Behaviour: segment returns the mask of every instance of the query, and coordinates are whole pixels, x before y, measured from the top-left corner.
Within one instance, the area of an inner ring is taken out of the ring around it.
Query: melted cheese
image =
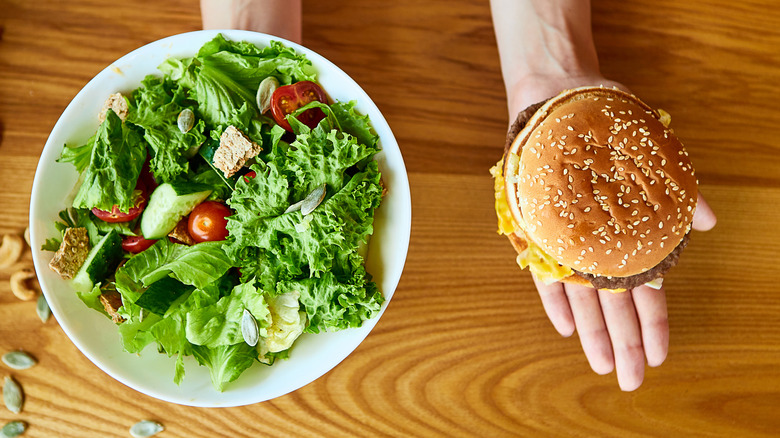
[[[490,171],[494,178],[495,208],[498,220],[498,233],[504,235],[515,234],[522,239],[527,242],[528,247],[517,255],[517,263],[523,269],[528,268],[540,280],[547,284],[561,280],[573,274],[573,269],[561,265],[550,256],[546,252],[527,237],[522,229],[513,218],[506,197],[505,184],[502,172],[502,161],[499,161]]]

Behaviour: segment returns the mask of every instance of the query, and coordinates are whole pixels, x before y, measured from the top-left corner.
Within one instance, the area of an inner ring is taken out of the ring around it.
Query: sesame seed
[[[662,229],[663,227],[663,222],[659,222],[659,229]]]

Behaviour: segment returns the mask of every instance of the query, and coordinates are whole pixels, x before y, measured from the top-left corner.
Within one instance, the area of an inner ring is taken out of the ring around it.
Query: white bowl
[[[69,285],[47,266],[53,253],[39,250],[46,238],[57,236],[53,224],[60,210],[66,208],[65,199],[77,180],[77,173],[70,163],[55,163],[65,144],[82,144],[98,129],[97,115],[106,97],[113,92],[131,92],[147,74],[159,74],[157,68],[166,58],[194,56],[202,45],[219,33],[231,40],[244,40],[263,46],[276,39],[306,55],[318,72],[318,80],[331,98],[342,101],[357,100],[357,110],[368,115],[379,137],[382,150],[376,157],[388,192],[376,213],[375,232],[370,244],[366,266],[386,298],[379,316],[384,312],[399,281],[407,254],[411,223],[411,201],[406,170],[398,145],[384,117],[374,103],[355,81],[327,59],[300,45],[268,35],[246,31],[225,30],[221,31],[200,31],[176,35],[146,45],[124,56],[99,73],[81,90],[67,107],[53,129],[40,157],[33,185],[30,209],[30,232],[34,263],[42,289],[57,320],[69,338],[95,365],[120,382],[154,398],[185,405],[211,407],[241,406],[272,399],[307,385],[333,368],[354,350],[378,322],[379,317],[365,322],[362,327],[333,333],[305,334],[298,339],[288,359],[269,367],[256,363],[221,393],[212,388],[208,370],[189,356],[185,361],[186,375],[180,387],[173,383],[174,359],[158,353],[153,343],[139,355],[123,352],[116,326],[106,317],[84,305]]]

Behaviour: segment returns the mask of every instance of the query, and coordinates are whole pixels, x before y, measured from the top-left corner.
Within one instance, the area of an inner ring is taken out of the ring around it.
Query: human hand
[[[664,288],[657,290],[644,285],[621,293],[599,290],[579,285],[557,282],[547,285],[534,278],[544,308],[555,329],[564,337],[570,336],[577,330],[582,347],[592,369],[599,374],[608,374],[615,368],[620,388],[625,391],[632,391],[640,386],[644,378],[645,360],[650,367],[660,366],[667,356],[669,339],[668,315]],[[624,86],[595,75],[590,77],[551,77],[529,78],[509,96],[509,105],[513,115],[532,104],[556,95],[564,89],[590,85],[602,85],[627,90]],[[699,192],[693,223],[694,230],[705,231],[711,229],[716,223],[715,215]]]

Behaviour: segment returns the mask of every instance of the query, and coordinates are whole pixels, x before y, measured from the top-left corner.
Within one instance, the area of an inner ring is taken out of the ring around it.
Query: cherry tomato
[[[122,249],[128,252],[133,253],[139,253],[147,249],[158,241],[156,240],[145,239],[143,236],[127,236],[123,238],[121,245]]]
[[[271,99],[271,108],[273,117],[276,122],[286,130],[292,132],[292,128],[286,119],[287,115],[292,113],[299,108],[313,101],[318,101],[323,103],[327,103],[327,98],[322,88],[314,82],[308,81],[303,81],[280,87],[275,90]],[[298,115],[297,119],[312,129],[326,116],[320,108],[313,108]]]
[[[196,242],[217,241],[225,240],[228,235],[226,217],[232,215],[232,211],[224,204],[216,201],[205,201],[197,206],[190,214],[188,224],[188,230],[190,235]]]
[[[249,171],[243,176],[246,183],[247,183],[251,182],[248,180],[255,178],[256,176],[256,172],[254,171]]]
[[[98,218],[106,222],[116,223],[119,222],[128,222],[138,217],[143,211],[147,203],[148,196],[146,184],[139,178],[134,193],[135,201],[133,206],[126,212],[121,212],[118,206],[114,205],[111,211],[102,210],[97,208],[92,208],[92,213]]]

